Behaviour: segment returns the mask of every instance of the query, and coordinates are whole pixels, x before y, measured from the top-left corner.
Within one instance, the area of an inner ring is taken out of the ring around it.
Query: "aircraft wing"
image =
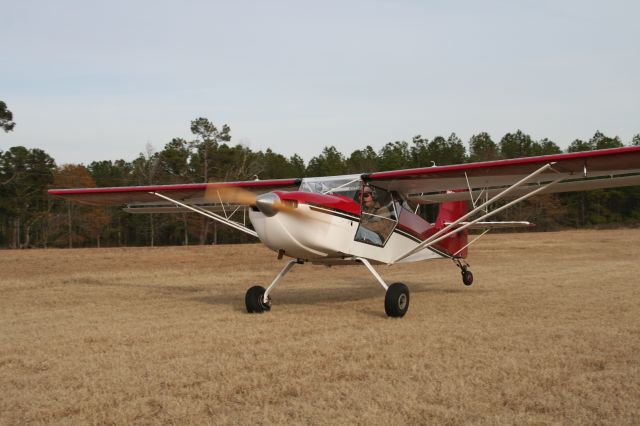
[[[409,194],[410,199],[421,204],[439,203],[447,201],[469,200],[470,191],[474,197],[495,195],[546,165],[551,163],[551,167],[533,177],[528,183],[513,190],[509,195],[515,197],[531,191],[537,187],[565,176],[564,180],[543,190],[539,193],[547,193],[588,190],[593,189],[640,185],[640,146],[620,148],[493,161],[444,166],[440,166],[372,173],[364,176],[372,185]]]
[[[241,188],[257,194],[265,193],[274,190],[296,190],[300,183],[300,179],[276,179],[272,180],[237,181],[233,182],[162,185],[138,186],[98,188],[52,189],[47,193],[66,199],[97,206],[118,206],[122,205],[137,206],[157,206],[170,203],[163,202],[154,193],[163,194],[175,200],[186,201],[193,204],[204,203],[204,195],[207,190],[219,188]]]

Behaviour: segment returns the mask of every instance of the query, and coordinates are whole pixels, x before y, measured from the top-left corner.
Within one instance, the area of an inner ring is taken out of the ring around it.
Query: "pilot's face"
[[[372,194],[370,191],[365,191],[363,194],[363,202],[366,207],[370,207],[374,205]]]

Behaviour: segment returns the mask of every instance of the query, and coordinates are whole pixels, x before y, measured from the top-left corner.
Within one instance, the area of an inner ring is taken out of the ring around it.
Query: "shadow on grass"
[[[201,287],[190,285],[175,285],[144,283],[146,284],[139,283],[115,282],[91,278],[75,278],[71,279],[63,280],[61,284],[64,286],[71,285],[82,287],[95,287],[105,289],[117,288],[134,289],[152,289],[159,293],[168,294],[176,293],[175,294],[195,293],[208,290],[208,287]]]
[[[244,295],[250,285],[242,285],[220,288],[205,286],[182,285],[178,284],[170,285],[164,284],[115,282],[83,277],[70,279],[63,281],[63,285],[69,285],[107,289],[121,289],[144,290],[159,297],[174,296],[181,298],[186,295],[188,300],[213,305],[229,306],[235,311],[245,313]],[[333,283],[325,288],[320,281],[313,287],[306,286],[302,288],[294,282],[282,282],[271,294],[275,305],[299,305],[316,306],[326,304],[337,304],[345,302],[354,302],[379,299],[383,307],[385,293],[382,287],[374,280],[360,277],[352,282],[345,282],[343,286],[337,286]],[[471,290],[458,283],[454,284],[438,282],[417,282],[406,281],[405,284],[409,287],[411,294],[464,294]],[[386,317],[384,310],[361,308],[355,308],[359,312],[369,315]],[[480,294],[491,290],[479,288],[474,288],[474,294]]]
[[[370,281],[361,281],[344,287],[317,288],[292,288],[285,283],[274,290],[271,294],[274,304],[307,305],[316,305],[331,304],[343,302],[354,302],[377,299],[384,303],[385,290],[378,284]],[[207,304],[232,306],[237,312],[245,312],[244,296],[246,289],[238,288],[237,292],[230,293],[226,292],[218,295],[199,296],[189,299],[194,301]],[[443,284],[425,283],[416,283],[406,282],[412,294],[430,293],[435,294],[441,293],[448,294],[464,294],[470,290],[461,284],[459,288],[445,288]],[[384,311],[372,310],[358,310],[363,313],[385,317]],[[475,292],[484,292],[485,290],[476,289]]]

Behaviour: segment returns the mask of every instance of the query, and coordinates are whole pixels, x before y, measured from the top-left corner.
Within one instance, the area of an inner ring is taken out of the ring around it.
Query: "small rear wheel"
[[[407,312],[409,305],[409,289],[402,283],[394,283],[389,286],[386,292],[385,299],[385,311],[388,316],[393,317],[403,317]]]
[[[464,285],[469,286],[473,283],[473,279],[474,279],[472,272],[468,270],[463,270],[462,273],[462,278]]]
[[[270,310],[271,306],[271,300],[270,296],[265,304],[264,299],[265,288],[261,286],[253,286],[247,290],[245,297],[245,302],[246,308],[248,313],[262,313]]]

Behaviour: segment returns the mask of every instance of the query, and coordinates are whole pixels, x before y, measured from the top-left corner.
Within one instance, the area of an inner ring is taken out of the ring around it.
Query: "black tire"
[[[462,278],[464,285],[469,286],[473,283],[473,279],[474,279],[473,275],[471,271],[465,270],[466,271],[462,271]]]
[[[246,308],[248,313],[262,313],[270,310],[271,306],[271,297],[266,304],[263,301],[263,297],[265,292],[265,288],[261,286],[253,286],[247,290],[245,297],[245,302]]]
[[[394,283],[388,287],[385,297],[385,311],[388,316],[393,317],[403,317],[407,312],[409,305],[409,290],[406,285],[399,283]]]

